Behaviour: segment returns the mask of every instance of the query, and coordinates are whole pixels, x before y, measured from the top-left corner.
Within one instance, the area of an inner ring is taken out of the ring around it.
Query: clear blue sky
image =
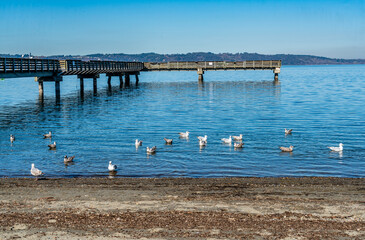
[[[0,0],[0,53],[30,53],[37,55],[111,53],[141,53],[146,52],[169,53],[183,53],[200,51],[217,53],[228,52],[255,52],[265,54],[287,53],[292,54],[307,54],[340,58],[365,58],[365,0],[343,1],[317,0],[299,1],[277,0],[235,1],[187,1],[154,1],[78,0]]]

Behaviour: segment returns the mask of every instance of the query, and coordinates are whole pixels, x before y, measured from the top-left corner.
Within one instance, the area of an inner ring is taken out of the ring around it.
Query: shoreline
[[[145,238],[149,239],[164,238],[195,239],[200,238],[223,239],[221,238],[272,239],[361,239],[365,238],[365,178],[309,177],[256,177],[222,178],[114,178],[97,177],[99,178],[51,178],[36,181],[32,178],[0,178],[0,239],[49,239],[62,238],[77,239],[134,239]]]

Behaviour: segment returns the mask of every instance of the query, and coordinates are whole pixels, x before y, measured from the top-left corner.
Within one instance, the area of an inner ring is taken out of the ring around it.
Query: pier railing
[[[192,62],[177,62],[155,63],[150,62],[144,63],[145,71],[153,71],[186,70],[195,70],[199,69],[206,70],[234,70],[257,69],[271,69],[273,70],[281,67],[281,60],[257,60],[253,61],[241,61],[237,62],[219,61],[214,61]]]
[[[34,59],[12,58],[0,58],[0,74],[3,73],[3,74],[7,73],[11,74],[12,73],[25,73],[46,72],[55,72],[60,71],[60,64],[58,60],[44,59]]]
[[[123,72],[138,72],[144,69],[144,64],[140,62],[130,62],[108,61],[92,61],[70,60],[59,60],[62,72],[62,75],[88,74],[108,73]]]

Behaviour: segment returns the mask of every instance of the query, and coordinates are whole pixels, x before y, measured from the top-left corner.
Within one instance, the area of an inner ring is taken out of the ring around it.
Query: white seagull
[[[223,143],[231,144],[232,142],[232,137],[231,136],[227,139],[228,138],[224,138],[220,139],[224,142]]]
[[[75,156],[71,156],[69,158],[66,154],[64,157],[64,163],[69,163],[74,161],[72,160],[76,157]]]
[[[12,144],[15,140],[15,139],[14,135],[10,134],[10,141]]]
[[[155,146],[151,148],[148,147],[146,148],[147,152],[147,154],[152,154],[156,152],[156,146]]]
[[[169,139],[165,138],[164,139],[167,145],[171,145],[173,143],[173,139]]]
[[[284,128],[286,129],[284,130],[286,135],[289,134],[291,134],[293,129],[288,129]]]
[[[236,141],[242,141],[243,137],[243,135],[241,134],[238,136],[232,136],[233,140]]]
[[[52,135],[51,130],[48,134],[44,134],[43,136],[45,139],[48,138],[52,138]]]
[[[208,141],[200,140],[199,141],[199,146],[201,147],[206,146],[207,142]]]
[[[31,169],[30,171],[33,176],[37,177],[43,175],[44,173],[40,170],[36,168],[35,167],[33,162],[31,165]]]
[[[196,137],[200,140],[198,141],[203,141],[207,142],[207,135],[203,136],[205,137],[200,136]]]
[[[179,133],[180,137],[184,138],[188,138],[189,136],[189,131],[184,132],[186,133],[182,132]]]
[[[142,140],[138,141],[140,140],[136,139],[135,142],[136,149],[137,148],[140,146],[142,146]]]
[[[110,162],[109,160],[109,164],[108,169],[110,172],[116,172],[117,170],[117,165],[113,165],[111,160]]]
[[[339,152],[343,151],[343,144],[341,143],[340,142],[339,147],[327,147],[332,151]]]
[[[49,144],[48,146],[50,150],[52,150],[56,149],[56,142],[52,143],[54,144]]]
[[[279,147],[282,152],[292,152],[294,148],[295,147],[292,146],[288,147]]]

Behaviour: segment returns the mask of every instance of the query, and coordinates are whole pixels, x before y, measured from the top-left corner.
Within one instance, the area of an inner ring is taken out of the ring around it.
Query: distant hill
[[[308,55],[299,55],[285,54],[267,55],[255,53],[220,53],[217,54],[209,52],[193,52],[195,53],[177,54],[162,54],[152,53],[130,54],[119,53],[109,54],[93,54],[81,56],[70,55],[40,56],[42,58],[65,59],[97,60],[127,61],[152,62],[186,61],[233,61],[256,60],[282,60],[282,65],[321,65],[344,64],[365,64],[365,59],[340,59],[330,58]],[[9,57],[21,57],[21,55],[10,55],[0,54],[0,56]]]

